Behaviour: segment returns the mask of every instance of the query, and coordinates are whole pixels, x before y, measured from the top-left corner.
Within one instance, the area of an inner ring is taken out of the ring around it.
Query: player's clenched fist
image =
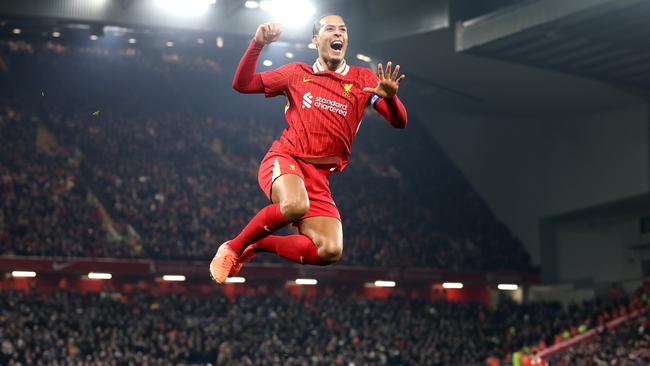
[[[255,41],[258,45],[264,45],[269,44],[277,40],[282,32],[281,25],[277,23],[264,23],[259,25],[256,32],[254,37]]]

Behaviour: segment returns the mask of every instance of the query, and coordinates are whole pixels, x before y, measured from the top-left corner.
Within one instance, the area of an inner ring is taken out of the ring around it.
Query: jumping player
[[[263,47],[277,40],[282,32],[279,24],[266,23],[259,26],[235,73],[233,88],[242,93],[263,93],[268,97],[282,95],[286,97],[285,115],[288,125],[279,139],[274,142],[261,163],[258,176],[259,185],[272,203],[258,212],[237,236],[221,245],[210,265],[210,274],[217,283],[224,283],[227,277],[237,274],[245,261],[249,260],[258,252],[270,252],[297,263],[316,265],[328,265],[340,260],[343,247],[342,225],[339,212],[330,193],[328,178],[332,172],[343,170],[348,162],[352,142],[358,131],[365,108],[371,104],[394,128],[404,128],[407,124],[407,111],[396,95],[399,87],[405,76],[399,74],[399,64],[393,69],[390,61],[384,70],[380,63],[376,76],[370,69],[347,65],[344,57],[348,46],[348,32],[342,17],[335,15],[323,16],[314,26],[312,40],[318,51],[318,57],[313,64],[291,63],[272,71],[256,73],[256,63]],[[297,227],[300,234],[284,236],[274,236],[270,234],[290,223]]]

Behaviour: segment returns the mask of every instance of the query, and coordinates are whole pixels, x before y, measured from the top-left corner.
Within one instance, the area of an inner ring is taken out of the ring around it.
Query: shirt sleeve
[[[384,99],[375,94],[371,94],[369,97],[368,104],[372,105],[375,110],[395,128],[405,128],[407,124],[408,118],[407,112],[405,107],[399,99],[397,95],[390,99]],[[379,80],[376,74],[369,70],[367,74],[367,82],[368,86],[373,88],[377,86],[379,82]]]
[[[365,87],[375,88],[379,83],[379,80],[376,74],[369,69],[367,69],[366,78],[366,83]],[[377,104],[382,98],[378,96],[375,94],[370,94],[368,100],[367,104],[372,105],[375,109]]]
[[[295,63],[290,63],[273,70],[260,73],[264,87],[264,92],[267,97],[272,97],[283,94],[288,88],[289,80],[295,69]]]

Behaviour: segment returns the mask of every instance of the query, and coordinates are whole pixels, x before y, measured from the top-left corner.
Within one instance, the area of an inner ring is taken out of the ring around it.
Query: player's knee
[[[306,197],[304,198],[292,199],[286,200],[280,204],[280,208],[282,215],[286,221],[291,222],[298,220],[302,217],[308,212],[309,208],[309,201]]]
[[[322,264],[326,265],[331,264],[338,262],[342,258],[342,254],[343,248],[342,243],[335,241],[324,241],[320,247],[318,253]]]

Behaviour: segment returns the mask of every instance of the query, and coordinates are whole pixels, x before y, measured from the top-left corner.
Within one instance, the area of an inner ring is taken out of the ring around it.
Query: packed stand
[[[203,260],[211,256],[220,243],[236,235],[257,210],[267,203],[257,184],[257,167],[265,151],[284,126],[281,109],[262,103],[252,109],[255,98],[241,99],[228,87],[233,73],[222,66],[234,61],[165,51],[130,50],[67,46],[51,43],[35,45],[0,41],[0,51],[7,69],[6,78],[17,94],[29,94],[46,126],[60,141],[83,152],[81,167],[90,189],[97,195],[118,224],[133,227],[139,236],[138,245],[143,250],[111,252],[115,256]],[[370,111],[354,148],[351,164],[344,173],[332,177],[332,191],[344,221],[345,248],[342,264],[376,266],[423,267],[452,270],[531,270],[530,260],[522,245],[494,215],[422,127],[414,121],[405,131],[394,131]],[[274,256],[262,255],[254,260],[278,261]],[[63,249],[55,254],[73,255]]]
[[[356,300],[349,298],[324,298],[302,301],[280,293],[237,298],[232,302],[218,294],[205,297],[178,295],[155,295],[140,293],[128,297],[117,294],[81,294],[69,291],[43,295],[26,295],[21,292],[6,291],[0,293],[0,365],[70,365],[74,364],[163,365],[191,364],[238,365],[461,365],[483,365],[481,360],[488,351],[479,338],[466,342],[470,336],[479,335],[478,305],[463,305],[399,299],[379,300]],[[298,323],[287,319],[301,319]]]
[[[646,310],[644,314],[633,321],[626,322],[612,329],[604,328],[598,332],[595,336],[587,341],[552,356],[548,360],[552,366],[586,365],[607,366],[611,365],[628,366],[644,366],[650,364],[650,310]]]
[[[298,298],[288,295],[284,290],[270,291],[229,299],[218,292],[208,295],[154,294],[141,290],[128,295],[112,292],[83,294],[70,290],[39,294],[12,290],[0,290],[0,365],[76,364],[82,360],[88,364],[162,365],[173,364],[258,365],[448,365],[485,365],[489,358],[499,357],[505,364],[531,364],[513,360],[521,346],[553,329],[575,310],[586,316],[596,318],[603,314],[592,304],[583,304],[565,312],[553,304],[519,305],[506,302],[493,311],[479,303],[458,303],[399,297],[384,299],[366,299],[345,295]],[[642,317],[632,319],[610,332],[602,332],[590,342],[581,344],[554,359],[559,365],[578,364],[565,362],[585,358],[589,365],[618,360],[624,365],[648,364],[648,320],[646,311]],[[538,333],[513,329],[514,324],[537,329]],[[630,305],[638,301],[639,297],[627,300]]]
[[[524,366],[533,365],[533,355],[551,346],[559,344],[572,338],[595,330],[599,332],[606,328],[609,322],[622,319],[633,314],[645,311],[650,305],[650,297],[646,290],[640,289],[629,295],[621,293],[615,295],[601,296],[578,303],[569,304],[566,308],[559,303],[541,303],[517,304],[511,301],[501,301],[498,308],[494,312],[492,316],[494,328],[487,332],[494,339],[500,339],[495,349],[499,349],[501,354],[510,354],[507,358],[515,364]],[[627,324],[632,322],[628,320],[622,324]],[[574,352],[572,347],[568,352]],[[551,365],[556,366],[552,361]]]
[[[77,257],[102,257],[114,255],[127,255],[129,249],[119,243],[111,243],[105,240],[105,233],[101,227],[98,212],[86,199],[86,192],[79,182],[79,159],[74,150],[65,148],[51,149],[38,153],[36,143],[37,139],[38,117],[32,114],[24,114],[8,106],[0,104],[0,203],[0,251],[4,254],[48,256],[63,255]]]

